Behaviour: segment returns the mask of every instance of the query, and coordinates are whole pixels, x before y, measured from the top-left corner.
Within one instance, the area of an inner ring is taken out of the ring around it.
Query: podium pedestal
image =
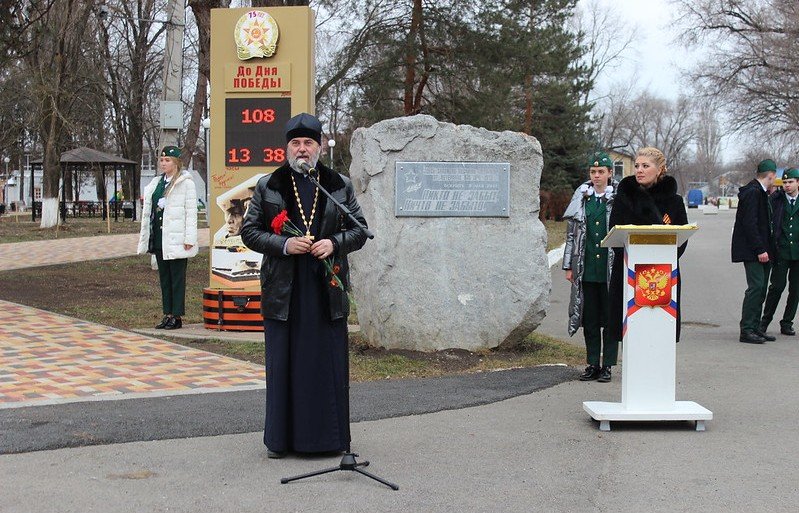
[[[620,403],[589,401],[583,403],[584,410],[593,418],[600,422],[600,430],[610,431],[610,421],[695,421],[697,431],[705,431],[705,420],[712,420],[712,412],[692,401],[676,401],[676,346],[677,284],[680,278],[677,269],[677,247],[686,241],[697,229],[696,225],[676,226],[663,225],[647,226],[630,226],[615,226],[601,244],[605,247],[624,247],[625,280],[622,367],[622,399]]]

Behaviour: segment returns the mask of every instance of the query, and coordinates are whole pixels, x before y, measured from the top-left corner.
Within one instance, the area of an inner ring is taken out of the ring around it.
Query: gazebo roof
[[[60,163],[79,164],[113,164],[136,165],[134,161],[86,147],[79,147],[68,151],[61,154],[60,159]],[[42,159],[31,161],[31,164],[42,164]]]

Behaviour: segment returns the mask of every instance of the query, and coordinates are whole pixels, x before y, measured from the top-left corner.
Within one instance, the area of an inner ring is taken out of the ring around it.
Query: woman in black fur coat
[[[623,178],[618,186],[614,205],[609,222],[609,228],[618,225],[649,225],[660,224],[681,225],[688,224],[687,214],[682,197],[677,194],[677,181],[666,173],[665,156],[659,149],[648,147],[638,151],[635,162],[635,175]],[[624,252],[623,248],[614,248],[614,260],[611,281],[609,285],[609,296],[608,339],[622,341],[622,336],[624,290],[623,275],[626,271],[623,258]],[[678,282],[677,293],[678,314],[677,319],[677,342],[680,336],[680,317],[679,310],[680,282]],[[684,253],[687,243],[678,247],[678,258]]]

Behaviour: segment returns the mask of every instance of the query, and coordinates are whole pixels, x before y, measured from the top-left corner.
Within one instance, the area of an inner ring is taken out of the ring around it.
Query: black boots
[[[586,381],[596,380],[603,383],[610,382],[611,380],[611,366],[605,366],[601,367],[593,365],[589,365],[579,377],[579,380]]]
[[[155,329],[164,329],[167,325],[169,322],[171,318],[169,315],[165,315],[161,321],[160,323],[155,326]]]
[[[598,379],[600,375],[600,367],[592,365],[586,367],[584,372],[579,376],[579,380],[584,381],[589,381]]]
[[[182,327],[182,321],[180,317],[174,316],[172,318],[171,316],[164,327],[165,330],[171,330],[178,329]]]

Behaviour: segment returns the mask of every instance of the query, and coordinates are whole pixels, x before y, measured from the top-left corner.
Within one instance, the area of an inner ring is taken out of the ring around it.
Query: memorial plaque
[[[509,163],[483,162],[397,162],[395,166],[395,216],[400,217],[509,217]]]

